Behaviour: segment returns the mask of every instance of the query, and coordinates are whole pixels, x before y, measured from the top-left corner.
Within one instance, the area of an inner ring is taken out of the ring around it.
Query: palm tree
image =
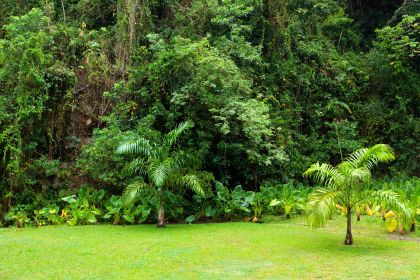
[[[204,194],[200,179],[200,172],[195,172],[190,168],[194,161],[192,155],[174,147],[180,135],[187,130],[193,127],[193,123],[189,121],[182,123],[176,128],[165,135],[161,141],[157,141],[153,143],[146,139],[141,137],[123,142],[117,149],[117,153],[134,155],[137,157],[126,165],[125,169],[130,174],[140,175],[142,179],[135,182],[127,186],[123,194],[123,199],[124,203],[129,204],[133,203],[141,194],[150,193],[156,193],[159,201],[158,227],[165,227],[164,207],[165,201],[165,192],[172,188],[177,188],[177,190],[184,190],[188,188],[200,195]]]
[[[402,203],[400,203],[398,194],[392,191],[386,190],[374,190],[367,187],[372,175],[370,170],[381,162],[386,163],[395,159],[394,153],[388,145],[382,144],[378,144],[368,148],[360,149],[349,155],[347,159],[335,167],[325,163],[321,164],[317,163],[312,165],[303,175],[312,177],[320,182],[324,187],[319,188],[309,196],[307,212],[308,224],[313,227],[324,226],[329,219],[337,204],[341,205],[344,209],[347,216],[347,232],[344,244],[349,245],[353,244],[351,228],[351,212],[357,209],[358,205],[367,201],[373,201],[385,203],[387,206],[401,211],[404,217],[411,216]]]

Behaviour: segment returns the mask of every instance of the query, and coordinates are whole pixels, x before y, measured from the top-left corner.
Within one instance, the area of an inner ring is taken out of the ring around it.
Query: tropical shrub
[[[31,222],[28,212],[27,208],[23,205],[17,205],[17,206],[10,208],[8,212],[6,214],[4,218],[6,225],[13,225],[19,228],[24,227],[30,224]]]
[[[243,189],[242,186],[237,186],[231,191],[225,186],[219,182],[216,182],[215,186],[216,190],[216,195],[214,199],[215,205],[215,216],[223,219],[224,220],[232,220],[235,216],[239,217],[243,217],[244,214],[251,213],[250,204],[255,194],[252,192],[248,192]]]
[[[248,196],[246,197],[245,202],[249,204],[253,214],[253,218],[252,221],[255,222],[259,221],[266,206],[264,203],[263,197],[261,193],[260,192],[254,193],[256,192],[251,192],[250,194],[248,191]]]
[[[139,204],[137,207],[131,206],[125,206],[120,196],[111,196],[111,198],[106,202],[105,207],[107,211],[103,217],[105,219],[111,219],[113,225],[129,223],[132,224],[136,222],[141,223],[146,221],[149,217],[151,212],[151,208],[146,205]]]
[[[62,198],[62,200],[68,203],[68,207],[64,208],[62,211],[62,215],[66,217],[67,223],[72,226],[76,225],[95,224],[101,216],[103,205],[103,199],[105,195],[105,191],[103,189],[99,190],[92,190],[87,186],[82,186],[79,191],[77,195],[73,195],[67,196]]]
[[[58,225],[62,223],[65,217],[64,212],[65,214],[65,210],[60,216],[59,211],[59,207],[55,206],[51,206],[49,207],[45,207],[39,210],[34,210],[34,219],[36,226],[53,225]]]
[[[271,200],[269,206],[274,207],[279,207],[286,217],[286,218],[290,219],[292,214],[298,213],[304,211],[306,208],[306,200],[309,189],[300,188],[298,189],[294,188],[291,184],[286,184],[282,186],[282,187],[278,197]]]

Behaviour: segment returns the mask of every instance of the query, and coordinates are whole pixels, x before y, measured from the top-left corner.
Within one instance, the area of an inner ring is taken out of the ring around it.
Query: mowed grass
[[[163,229],[150,225],[121,226],[103,225],[70,227],[66,226],[49,226],[40,228],[10,229],[0,229],[0,279],[255,279],[419,279],[420,265],[420,237],[413,235],[407,240],[394,240],[385,231],[385,226],[377,219],[370,217],[363,217],[361,222],[354,223],[354,246],[344,246],[345,227],[343,218],[337,217],[325,228],[313,230],[306,227],[300,219],[261,224],[237,223],[178,225],[170,225]]]

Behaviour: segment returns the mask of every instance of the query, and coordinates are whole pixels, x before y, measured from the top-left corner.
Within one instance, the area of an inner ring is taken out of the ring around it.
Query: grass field
[[[413,235],[405,240],[395,240],[399,235],[391,236],[385,233],[385,226],[377,219],[363,217],[361,222],[354,224],[354,246],[346,246],[342,244],[345,234],[344,218],[337,217],[325,228],[313,230],[306,228],[299,219],[261,224],[239,223],[181,225],[170,225],[162,230],[151,225],[121,226],[103,225],[71,227],[65,226],[51,226],[39,228],[10,229],[0,229],[0,279],[198,279],[374,279],[419,279],[420,265],[420,237]]]

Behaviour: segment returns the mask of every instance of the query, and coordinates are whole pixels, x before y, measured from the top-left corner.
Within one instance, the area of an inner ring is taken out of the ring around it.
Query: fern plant
[[[189,121],[180,124],[173,130],[168,133],[159,141],[153,142],[141,137],[123,142],[117,149],[117,153],[122,154],[130,154],[136,157],[126,165],[125,170],[129,174],[138,176],[142,179],[137,180],[126,187],[122,197],[125,204],[132,204],[140,195],[148,193],[155,193],[159,201],[158,227],[165,227],[165,194],[169,189],[183,191],[190,189],[200,195],[204,195],[202,184],[200,178],[200,172],[194,170],[194,156],[174,146],[181,134],[193,127],[193,123]]]
[[[319,188],[309,196],[307,208],[307,217],[309,226],[315,227],[324,226],[329,219],[337,204],[344,207],[347,218],[347,232],[344,244],[349,245],[353,244],[353,239],[351,229],[351,212],[357,210],[359,205],[368,201],[373,201],[383,203],[389,207],[398,210],[405,218],[409,218],[410,214],[400,200],[399,196],[396,192],[387,190],[375,190],[368,188],[368,184],[372,177],[371,170],[380,163],[384,163],[389,162],[395,159],[394,153],[388,145],[382,144],[378,144],[368,148],[360,149],[349,155],[347,159],[335,167],[325,163],[321,164],[317,163],[313,164],[308,170],[304,172],[304,176],[308,176],[312,177],[321,183],[324,187]]]

